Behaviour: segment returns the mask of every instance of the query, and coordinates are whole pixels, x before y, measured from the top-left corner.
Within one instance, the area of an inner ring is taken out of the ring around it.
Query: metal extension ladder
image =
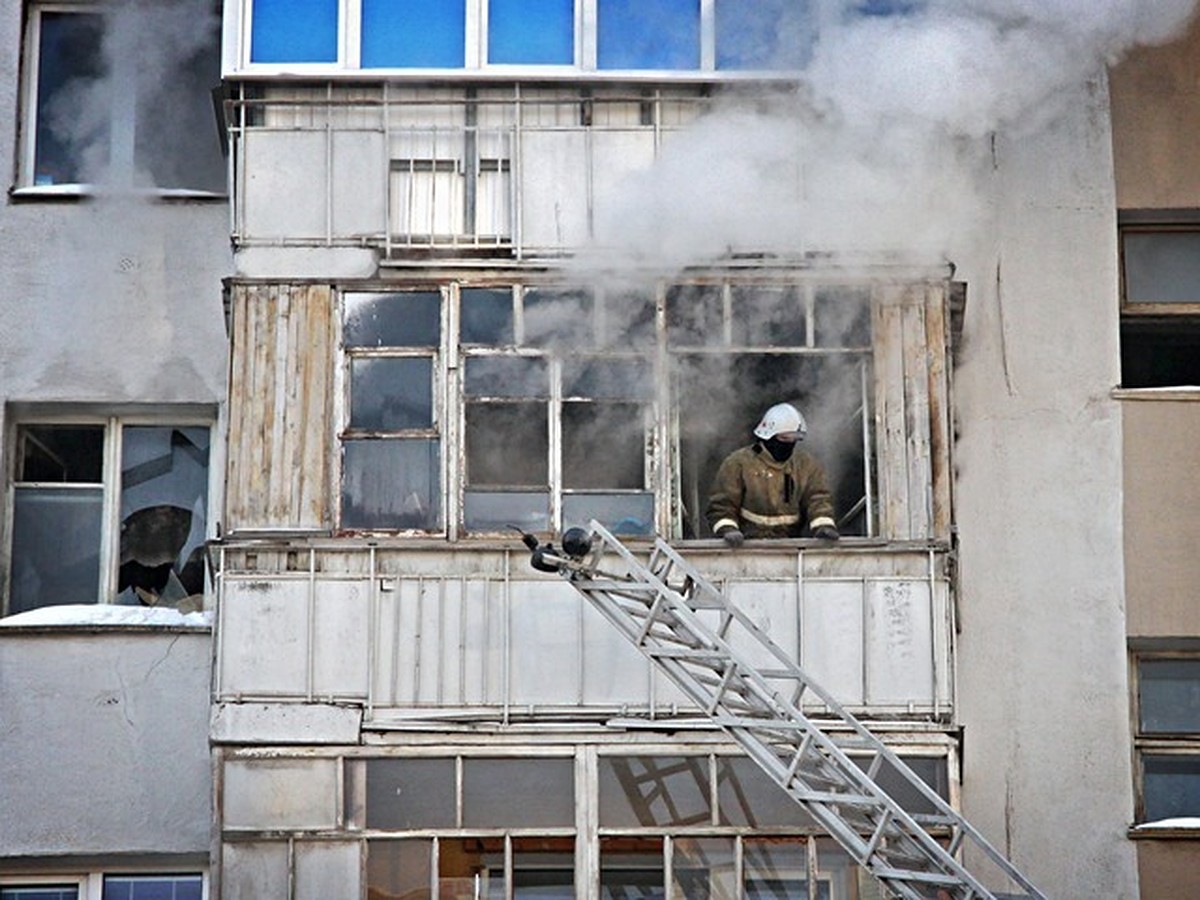
[[[818,685],[788,655],[666,542],[657,538],[647,562],[643,563],[603,526],[593,521],[585,545],[578,532],[562,551],[530,541],[535,568],[558,572],[634,645],[653,662],[841,845],[851,858],[897,897],[913,900],[999,900],[1003,898],[1047,899],[1013,865],[892,751]],[[968,847],[982,853],[1011,887],[1006,894],[990,891],[959,861]],[[922,812],[908,812],[877,783],[881,777],[896,778],[920,797]],[[817,708],[839,737],[832,739],[801,708]],[[770,668],[753,665],[742,648],[770,661]],[[851,752],[865,762],[856,765]]]

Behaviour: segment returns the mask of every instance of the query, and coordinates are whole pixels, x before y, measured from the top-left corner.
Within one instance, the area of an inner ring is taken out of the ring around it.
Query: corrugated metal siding
[[[949,405],[946,358],[947,338],[946,292],[943,285],[920,284],[911,286],[885,286],[875,289],[874,322],[876,421],[880,510],[880,535],[887,539],[949,539],[950,525]]]
[[[229,459],[225,522],[229,532],[286,529],[327,530],[332,527],[333,395],[332,362],[334,358],[333,295],[328,285],[240,285],[233,288],[229,419]]]

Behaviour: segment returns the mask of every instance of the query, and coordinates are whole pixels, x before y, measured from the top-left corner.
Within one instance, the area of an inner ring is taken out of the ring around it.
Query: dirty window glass
[[[438,347],[440,337],[441,295],[437,291],[377,294],[373,293],[347,293],[343,302],[343,339],[347,347]]]
[[[511,289],[465,288],[460,291],[460,339],[463,344],[485,344],[506,345],[513,343],[513,304]]]
[[[710,782],[707,756],[655,757],[602,757],[599,764],[600,826],[606,827],[709,825],[711,821]]]
[[[366,827],[374,829],[452,828],[456,826],[455,759],[371,759],[366,762]]]
[[[350,424],[352,428],[368,431],[387,432],[431,427],[434,421],[432,360],[427,357],[362,357],[351,360],[351,405]]]
[[[1200,228],[1187,230],[1144,230],[1124,229],[1121,236],[1124,262],[1125,300],[1126,304],[1200,304]]]
[[[732,344],[748,346],[803,346],[807,344],[804,299],[802,292],[794,286],[736,286],[731,289],[731,312]]]
[[[467,464],[467,483],[469,487],[547,487],[549,482],[548,464],[549,432],[547,403],[540,401],[516,400],[468,404],[465,415]]]
[[[488,11],[488,62],[495,64],[551,64],[570,65],[574,58],[574,0],[490,0]]]
[[[361,56],[363,68],[384,67],[413,67],[460,68],[464,65],[465,43],[465,0],[406,0],[402,4],[391,0],[362,0],[362,37]]]
[[[465,827],[568,827],[574,824],[574,768],[572,759],[557,758],[553,759],[465,759],[463,765],[463,814]]]
[[[700,0],[660,0],[654,4],[641,0],[598,0],[598,64],[600,69],[668,69],[685,70],[698,69],[700,62]]]
[[[342,524],[349,529],[439,529],[442,523],[440,492],[440,442],[435,439],[388,439],[384,440],[347,440],[344,445],[342,511]]]
[[[668,343],[673,346],[715,346],[724,343],[724,310],[722,289],[718,286],[702,285],[678,285],[669,287],[666,298]]]
[[[1156,659],[1139,661],[1138,674],[1140,729],[1143,733],[1152,734],[1179,733],[1200,734],[1200,659]]]
[[[337,58],[338,21],[338,0],[253,0],[252,17],[251,61],[257,63],[288,62],[334,62]]]
[[[525,291],[524,301],[525,344],[560,349],[594,345],[593,314],[593,299],[591,293],[583,290],[534,288]]]
[[[101,14],[47,11],[40,14],[35,153],[33,184],[44,186],[84,181],[80,148],[89,144],[107,153],[109,122],[107,118],[91,116],[85,127],[78,118],[87,106],[111,104],[104,80],[106,67],[101,51],[104,27]]]
[[[165,605],[193,610],[202,608],[203,602],[209,448],[210,429],[128,426],[123,429],[121,480],[121,517],[119,549],[118,603]]]
[[[366,876],[368,897],[389,898],[428,897],[432,870],[432,841],[425,839],[394,840],[375,839],[367,842]]]
[[[495,356],[472,356],[466,362],[465,392],[469,397],[549,397],[548,361],[541,357]]]
[[[563,404],[561,414],[563,486],[568,489],[605,488],[642,489],[645,485],[645,431],[643,406],[632,402],[568,402]]]
[[[10,578],[9,615],[51,605],[96,603],[99,599],[103,488],[46,487],[28,488],[18,485],[14,491],[12,554]]]

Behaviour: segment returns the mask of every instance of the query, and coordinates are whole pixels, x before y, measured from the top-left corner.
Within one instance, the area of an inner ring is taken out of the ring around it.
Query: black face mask
[[[790,458],[795,448],[795,442],[787,442],[779,440],[775,438],[770,438],[762,441],[763,445],[777,462],[784,462]]]

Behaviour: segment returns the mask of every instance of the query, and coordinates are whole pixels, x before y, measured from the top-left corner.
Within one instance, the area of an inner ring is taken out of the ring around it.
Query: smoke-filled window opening
[[[224,193],[225,181],[221,127],[214,112],[211,91],[220,84],[220,5],[208,0],[195,0],[169,5],[133,0],[123,3],[101,4],[32,2],[27,5],[23,107],[25,113],[18,192],[77,192],[90,184],[116,190],[157,190],[207,194]]]
[[[822,463],[834,495],[837,526],[844,535],[871,535],[875,531],[871,439],[872,416],[869,390],[872,368],[871,297],[868,288],[760,283],[702,283],[670,286],[666,293],[666,324],[678,411],[678,462],[682,532],[685,537],[709,537],[703,514],[707,493],[721,461],[734,449],[752,442],[751,432],[763,411],[778,402],[792,402],[803,414],[809,426],[804,446]]]
[[[1171,222],[1154,222],[1155,214],[1124,214],[1120,233],[1122,261],[1121,382],[1123,388],[1150,388],[1180,386],[1200,386],[1200,212],[1164,214]]]
[[[150,416],[63,416],[35,414],[21,417],[15,429],[14,466],[10,488],[12,498],[6,612],[11,615],[53,605],[102,603],[173,608],[189,613],[203,608],[207,575],[204,549],[208,534],[209,462],[212,424],[200,418],[167,421]]]

